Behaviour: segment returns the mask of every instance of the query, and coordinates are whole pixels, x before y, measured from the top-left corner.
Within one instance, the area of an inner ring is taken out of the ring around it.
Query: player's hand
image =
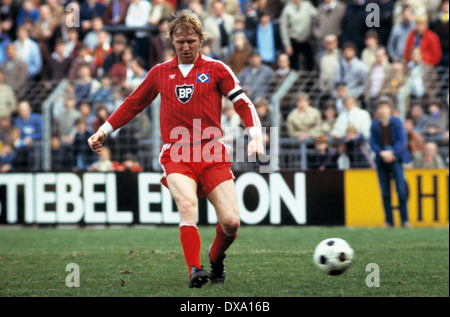
[[[90,137],[87,141],[89,145],[92,150],[93,151],[99,155],[101,152],[102,145],[106,137],[105,133],[101,130],[98,130],[97,132]]]
[[[256,158],[259,155],[264,155],[264,149],[263,138],[262,134],[255,134],[252,138],[248,145],[247,151],[248,153],[248,157],[252,158]]]

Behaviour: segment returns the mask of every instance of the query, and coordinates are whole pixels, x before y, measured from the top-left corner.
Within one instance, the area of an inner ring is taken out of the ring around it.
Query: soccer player
[[[176,54],[174,58],[151,69],[143,82],[87,141],[94,152],[100,153],[102,144],[107,136],[129,122],[150,104],[157,95],[161,94],[160,126],[163,144],[160,154],[160,162],[164,173],[161,181],[170,191],[176,203],[180,218],[180,239],[189,274],[189,287],[200,287],[209,280],[213,283],[223,283],[225,279],[224,260],[226,251],[236,238],[240,223],[237,200],[229,155],[225,146],[221,140],[223,133],[221,127],[222,95],[226,96],[232,101],[237,112],[248,129],[251,139],[248,145],[248,156],[264,155],[261,126],[255,107],[243,91],[238,80],[229,67],[220,61],[209,58],[200,53],[201,44],[205,39],[200,20],[192,12],[184,10],[170,23],[169,36],[175,46]],[[197,198],[206,196],[215,209],[219,223],[216,228],[216,236],[208,251],[210,259],[210,272],[203,270],[200,259],[201,240],[196,223],[198,213]]]

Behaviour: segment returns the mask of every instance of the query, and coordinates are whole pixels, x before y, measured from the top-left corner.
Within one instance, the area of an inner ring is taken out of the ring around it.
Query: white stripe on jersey
[[[163,176],[165,177],[167,176],[166,173],[165,169],[162,163],[161,162],[161,158],[164,152],[171,147],[172,144],[171,143],[167,143],[163,145],[160,152],[159,157],[159,163],[163,171]]]

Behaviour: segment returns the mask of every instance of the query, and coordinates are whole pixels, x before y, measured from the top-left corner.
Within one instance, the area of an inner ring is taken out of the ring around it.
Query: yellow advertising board
[[[443,169],[441,170],[406,170],[405,175],[408,186],[409,194],[408,207],[410,224],[414,227],[449,226],[449,169]],[[382,226],[384,222],[384,216],[381,193],[378,183],[376,172],[375,170],[349,170],[344,173],[345,217],[346,226]],[[394,217],[395,225],[398,226],[400,222],[398,207],[398,201],[395,189],[395,184],[392,180],[392,204],[394,208]]]

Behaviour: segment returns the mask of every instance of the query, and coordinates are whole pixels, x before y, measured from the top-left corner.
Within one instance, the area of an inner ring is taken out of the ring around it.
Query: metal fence
[[[302,91],[309,95],[311,106],[317,108],[330,97],[319,88],[319,72],[293,72],[277,83],[269,83],[267,87],[270,113],[270,125],[278,128],[275,140],[271,140],[276,146],[267,147],[272,159],[265,164],[270,166],[270,170],[301,170],[323,168],[371,168],[373,155],[367,145],[367,140],[359,140],[352,143],[346,143],[341,140],[333,140],[327,139],[325,152],[319,150],[317,142],[311,139],[302,141],[289,137],[286,126],[286,117],[295,106],[296,95]],[[22,170],[38,171],[79,170],[88,169],[89,165],[99,159],[91,154],[86,143],[86,138],[114,109],[101,103],[92,104],[92,113],[85,117],[90,122],[84,136],[79,132],[81,143],[75,135],[76,127],[72,125],[73,131],[71,141],[60,140],[53,143],[57,113],[63,109],[71,82],[63,80],[52,91],[43,91],[41,83],[34,83],[28,86],[32,102],[36,104],[43,117],[44,135],[43,139],[34,143],[28,158]],[[105,144],[111,153],[111,160],[120,163],[132,159],[140,165],[144,171],[161,171],[158,159],[161,145],[159,126],[159,113],[160,101],[159,97],[146,110],[129,124],[111,135]],[[433,89],[433,98],[447,101],[448,91],[448,68],[436,68],[436,77],[424,82],[429,90]],[[399,114],[403,118],[407,115],[410,98],[411,83],[416,78],[410,77],[402,90],[395,95]],[[246,170],[258,170],[260,163],[234,163],[233,167],[235,171]],[[440,146],[440,154],[448,159],[448,144]],[[117,89],[117,104],[126,97],[126,93]],[[248,141],[245,137],[239,144],[245,149]],[[89,164],[79,165],[81,159]],[[63,164],[58,160],[64,160]]]

